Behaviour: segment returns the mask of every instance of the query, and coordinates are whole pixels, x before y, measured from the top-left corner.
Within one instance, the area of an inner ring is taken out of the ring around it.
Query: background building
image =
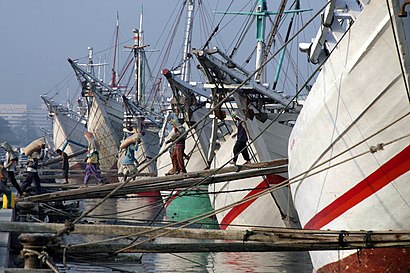
[[[25,104],[0,104],[0,118],[2,118],[8,122],[17,139],[16,143],[17,142],[22,145],[26,145],[31,142],[31,141],[44,135],[44,132],[49,132],[51,129],[51,121],[48,117],[48,113],[47,109],[45,105],[33,106]]]

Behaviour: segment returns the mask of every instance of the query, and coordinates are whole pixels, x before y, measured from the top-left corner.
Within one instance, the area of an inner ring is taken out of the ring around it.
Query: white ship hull
[[[85,127],[84,120],[73,112],[62,106],[57,104],[46,96],[41,96],[47,106],[49,111],[49,115],[52,119],[52,126],[53,144],[55,149],[63,149],[69,155],[76,153],[83,149],[87,146],[84,136]],[[69,159],[69,165],[71,170],[76,169],[78,170],[83,169],[84,155],[80,155]],[[76,179],[68,178],[78,184],[83,179]]]
[[[410,186],[410,140],[408,136],[410,131],[409,100],[405,84],[409,82],[408,69],[410,65],[408,55],[410,18],[397,18],[397,1],[391,1],[393,19],[398,42],[396,46],[386,1],[370,1],[326,63],[310,93],[302,111],[292,132],[289,144],[289,176],[294,177],[320,165],[318,169],[313,170],[299,182],[292,185],[292,195],[303,227],[308,229],[355,230],[410,230]],[[319,251],[310,253],[316,272],[406,272],[410,269],[410,250],[397,248],[395,249],[370,249],[359,251]],[[370,153],[369,149],[383,143],[383,149]],[[316,175],[308,175],[319,170],[324,170]],[[331,166],[346,159],[342,165]],[[402,75],[401,60],[405,71]]]
[[[112,170],[118,168],[118,155],[120,143],[123,137],[123,121],[124,113],[122,100],[116,100],[112,98],[101,99],[99,95],[95,95],[90,110],[88,120],[88,128],[94,135],[99,144],[100,152],[100,166],[101,170]],[[154,126],[145,128],[147,124],[143,130],[144,133],[141,139],[141,143],[138,145],[137,160],[140,164],[144,165],[144,163],[155,157],[158,153],[159,147],[158,145],[159,141],[158,133],[159,129]],[[156,174],[157,170],[155,160],[142,172],[147,173]],[[118,182],[115,178],[113,182]]]
[[[297,217],[290,197],[288,188],[284,188],[243,203],[241,201],[245,198],[252,197],[268,187],[273,187],[286,179],[286,173],[280,175],[272,174],[265,177],[257,177],[220,183],[210,186],[209,191],[217,193],[210,196],[211,200],[216,210],[235,204],[234,206],[222,212],[217,214],[218,221],[220,225],[221,229],[242,229],[252,226],[277,227],[298,227]],[[287,143],[291,128],[287,126],[277,123],[273,123],[248,149],[252,160],[259,162],[285,158],[287,157],[286,152]],[[230,161],[233,156],[233,149],[236,140],[227,134],[218,151],[215,157],[213,168],[219,167]],[[246,122],[250,138],[253,139],[262,132],[269,122],[262,123],[256,120]],[[240,165],[245,162],[242,156],[239,154],[237,164]]]
[[[159,129],[153,125],[152,127],[144,129],[144,135],[142,136],[141,143],[138,145],[137,158],[138,163],[144,165],[144,163],[149,161],[153,158],[158,155],[159,151]],[[141,171],[144,173],[149,173],[153,175],[157,175],[157,164],[156,160],[151,162],[151,164],[145,169]]]
[[[120,141],[123,135],[123,107],[122,100],[118,101],[114,99],[108,98],[102,99],[102,95],[94,93],[88,116],[87,126],[89,131],[92,132],[99,145],[100,170],[108,170],[117,169],[117,158]]]
[[[86,129],[83,123],[77,120],[63,114],[59,113],[55,113],[53,116],[53,126],[52,124],[53,132],[53,137],[54,147],[61,148],[65,144],[67,140],[71,140],[86,146],[86,141],[84,137],[84,132]],[[84,156],[80,156],[69,160],[70,165],[70,169],[78,169],[83,161]],[[77,145],[68,143],[64,151],[69,155],[74,153],[84,148]]]

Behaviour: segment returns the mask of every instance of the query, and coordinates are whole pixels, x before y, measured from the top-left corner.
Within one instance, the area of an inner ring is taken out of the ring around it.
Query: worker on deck
[[[134,129],[134,134],[125,139],[121,144],[120,147],[118,166],[118,172],[124,176],[124,181],[126,181],[127,177],[137,173],[138,162],[136,158],[136,154],[138,150],[138,147],[142,140],[142,133]]]
[[[165,143],[169,143],[173,142],[177,140],[170,148],[171,159],[173,167],[166,175],[178,174],[187,172],[185,167],[184,158],[189,157],[184,153],[186,136],[184,135],[186,131],[183,125],[180,124],[178,120],[172,120],[173,128],[168,139]]]
[[[232,134],[232,138],[236,137],[236,141],[233,150],[234,157],[233,158],[230,162],[230,164],[236,165],[239,153],[241,153],[245,161],[245,165],[250,163],[250,157],[247,149],[248,133],[247,135],[246,125],[244,121],[238,116],[236,112],[232,112],[231,116],[236,125],[237,129],[236,133]]]
[[[103,179],[102,179],[98,170],[99,158],[98,144],[91,132],[85,130],[84,135],[87,139],[88,145],[88,149],[87,154],[85,160],[86,164],[84,180],[84,184],[83,188],[88,186],[88,182],[92,174],[97,180],[99,184],[103,184]]]
[[[63,152],[61,149],[57,149],[56,152],[62,159],[62,164],[63,178],[66,180],[62,183],[66,184],[70,183],[69,182],[68,178],[69,170],[68,156],[67,153]]]
[[[0,193],[6,195],[7,199],[7,208],[11,208],[12,206],[12,193],[10,189],[7,185],[7,175],[8,177],[7,171],[5,167],[1,161],[0,164]]]
[[[36,150],[31,153],[28,155],[27,166],[27,177],[25,181],[21,184],[21,189],[23,193],[27,194],[26,190],[32,183],[34,181],[35,188],[35,192],[36,194],[40,194],[42,193],[41,182],[40,178],[38,174],[38,164],[40,159],[41,161],[44,157],[44,154],[45,144],[43,143],[40,150]]]
[[[20,197],[23,193],[23,192],[20,187],[20,186],[16,180],[15,176],[15,172],[17,171],[18,158],[17,154],[13,151],[12,147],[6,142],[2,142],[1,147],[5,150],[6,150],[4,166],[6,171],[7,171],[7,178],[16,189]]]

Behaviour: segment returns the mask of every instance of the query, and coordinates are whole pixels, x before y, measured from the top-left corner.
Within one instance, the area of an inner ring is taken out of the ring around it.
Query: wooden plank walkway
[[[139,178],[129,182],[116,192],[112,197],[123,196],[126,194],[165,190],[179,190],[184,189],[198,185],[204,185],[248,178],[257,176],[261,176],[271,174],[287,173],[287,159],[274,160],[276,161],[255,163],[246,165],[236,166],[231,166],[220,169],[214,169],[185,174],[159,177]],[[122,184],[120,183],[113,183],[104,185],[92,186],[85,188],[74,189],[38,195],[22,198],[18,201],[25,201],[40,202],[51,201],[74,200],[89,198],[102,198]]]

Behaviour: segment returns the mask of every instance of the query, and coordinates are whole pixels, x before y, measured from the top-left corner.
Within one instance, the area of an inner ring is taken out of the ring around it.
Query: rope
[[[228,100],[228,98],[236,92],[250,79],[271,60],[284,48],[300,33],[316,18],[328,4],[328,2],[324,7],[317,12],[302,28],[293,35],[291,39],[287,42],[274,54],[263,63],[262,64],[259,69],[255,70],[251,75],[236,88],[230,92],[227,96],[214,106],[214,108],[209,111],[207,115],[206,115],[198,121],[183,134],[179,137],[172,143],[166,147],[163,151],[146,163],[139,171],[140,172],[149,166],[151,163],[168,150],[169,147],[184,137],[198,124],[202,121],[218,107]],[[130,181],[135,178],[135,174],[134,176],[130,177],[124,182],[119,185],[111,192],[104,198],[99,202],[92,208],[85,212],[79,217],[73,221],[73,224],[77,223],[83,218],[93,211],[104,202],[119,190],[123,188]],[[208,215],[203,218],[196,221],[198,221],[208,217]],[[202,181],[204,181],[208,178],[206,178]]]
[[[396,35],[396,31],[395,30],[393,17],[391,13],[390,5],[388,0],[386,0],[387,7],[392,28],[392,33],[394,37],[395,47],[398,56],[398,60],[400,64],[401,72],[403,78],[403,82],[405,86],[406,91],[409,102],[410,104],[410,92],[407,80],[406,81],[406,76],[404,67],[400,52],[399,44],[398,39]]]
[[[219,29],[219,27],[222,21],[225,16],[224,14],[221,19],[214,29],[210,36],[208,38],[203,47],[202,47],[203,49],[207,47],[214,36],[218,31]],[[228,11],[233,2],[233,0],[232,0],[228,7],[227,8]]]
[[[23,248],[23,252],[36,255],[41,262],[42,263],[47,265],[52,271],[56,273],[60,273],[58,269],[52,262],[49,257],[48,253],[44,251],[40,252],[36,251],[31,249]]]
[[[283,48],[284,48],[314,20],[316,16],[318,16],[322,11],[328,4],[328,3],[317,12],[305,25],[290,38],[289,41],[284,44],[269,58],[265,62],[261,64],[260,68],[257,69],[252,73],[240,84],[236,88],[230,92],[220,101],[206,114],[183,134],[179,137],[172,143],[168,145],[164,151],[159,153],[157,156],[152,159],[152,161],[155,160],[165,152],[172,145],[184,137],[196,126],[201,122],[215,110],[228,100],[235,93],[242,87],[245,85],[248,80],[252,79],[253,76],[278,54],[280,53]],[[144,170],[151,162],[149,162],[138,171]],[[309,80],[314,77],[313,76],[309,78]],[[319,67],[318,69],[314,71],[319,71]],[[305,87],[306,83],[301,89]]]
[[[219,107],[225,102],[236,92],[261,69],[271,60],[296,37],[300,33],[321,13],[328,4],[328,2],[298,31],[290,38],[288,42],[284,43],[280,49],[263,63],[261,65],[259,68],[249,75],[247,79],[243,81],[240,85],[233,90],[219,102],[205,115],[184,133],[171,143],[161,152],[156,156],[147,162],[138,172],[142,172],[142,170],[146,169],[151,163],[164,153],[167,152],[169,147],[174,144],[178,141],[187,136],[187,134],[215,110]],[[73,221],[73,224],[77,223],[83,218],[93,211],[104,202],[114,194],[121,189],[137,176],[133,175],[128,178],[127,180],[120,184],[111,192],[104,198],[94,206]],[[220,169],[224,167],[227,163],[220,168]]]
[[[196,264],[202,266],[206,266],[207,264],[202,263],[195,261],[194,260],[183,257],[180,255],[179,255],[172,253],[168,253],[171,255],[176,257],[190,262],[194,264]]]
[[[365,151],[349,158],[314,172],[310,173],[311,171],[316,170],[320,167],[328,163],[341,155],[346,153],[361,143],[363,143],[367,140],[362,140],[357,144],[350,148],[349,148],[335,156],[312,168],[278,184],[274,187],[268,188],[252,196],[247,197],[239,201],[226,206],[219,209],[196,216],[190,218],[182,221],[156,228],[150,231],[146,231],[135,234],[127,235],[100,241],[73,245],[70,247],[89,245],[112,241],[122,239],[131,236],[140,236],[148,234],[151,232],[162,230],[165,228],[177,226],[177,231],[199,221],[227,210],[239,205],[258,198],[264,195],[295,183],[303,181],[305,178],[313,176],[322,172],[333,168],[367,154],[371,154],[372,150]],[[151,237],[148,239],[119,250],[115,253],[119,253],[135,246],[151,241],[156,238],[166,235],[172,232],[172,230],[170,230]],[[383,144],[384,148],[385,147],[410,136],[410,133]],[[186,224],[179,225],[183,223]]]

